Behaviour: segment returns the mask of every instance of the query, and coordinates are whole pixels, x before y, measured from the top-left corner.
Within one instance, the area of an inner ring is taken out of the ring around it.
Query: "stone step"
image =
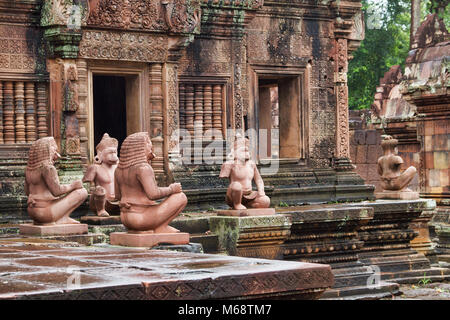
[[[376,300],[397,295],[400,294],[399,285],[395,283],[390,283],[381,281],[377,287],[371,288],[367,286],[357,286],[338,288],[329,289],[321,296],[320,300]]]

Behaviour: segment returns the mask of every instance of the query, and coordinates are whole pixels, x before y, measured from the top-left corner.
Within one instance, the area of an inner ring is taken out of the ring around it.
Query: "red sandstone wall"
[[[424,171],[426,182],[425,188],[427,193],[435,194],[450,193],[450,161],[449,157],[450,147],[450,123],[449,119],[434,120],[425,120],[423,125],[424,131],[424,153],[425,157],[424,162]]]
[[[376,192],[381,191],[379,183],[380,179],[377,169],[377,164],[378,158],[382,156],[381,139],[381,135],[386,134],[390,134],[399,141],[398,149],[399,155],[405,161],[401,169],[404,170],[411,166],[416,167],[418,173],[408,187],[415,191],[419,191],[420,153],[420,143],[415,139],[406,139],[405,136],[409,137],[411,134],[399,134],[409,131],[416,124],[412,122],[389,123],[384,132],[376,126],[371,124],[367,124],[368,111],[362,110],[360,111],[350,111],[350,144],[351,160],[356,167],[356,171],[368,184],[372,184],[376,186]],[[437,175],[434,171],[432,174]]]
[[[350,154],[353,164],[356,165],[356,172],[364,179],[367,184],[375,185],[376,189],[376,192],[381,191],[379,184],[380,178],[377,172],[377,160],[382,155],[381,142],[381,132],[372,128],[366,124],[366,120],[361,118],[365,115],[365,111],[350,111]]]

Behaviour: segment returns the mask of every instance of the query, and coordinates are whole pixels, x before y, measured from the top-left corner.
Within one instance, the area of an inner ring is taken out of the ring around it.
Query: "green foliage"
[[[420,286],[424,286],[432,282],[430,278],[427,278],[426,273],[424,273],[424,277],[423,278],[419,280],[418,285]]]
[[[286,203],[282,201],[281,200],[278,206],[279,207],[289,207],[289,204]]]
[[[410,11],[410,0],[390,0],[386,2],[383,9],[377,8],[376,2],[363,0],[363,9],[366,22],[378,20],[379,25],[374,28],[370,23],[366,23],[365,39],[362,43],[360,48],[354,53],[354,58],[350,61],[348,77],[349,93],[349,105],[350,109],[366,109],[370,107],[374,100],[374,95],[379,81],[390,68],[394,65],[403,65],[408,53],[409,49]],[[374,13],[374,5],[378,12],[378,16],[374,19],[373,15]]]

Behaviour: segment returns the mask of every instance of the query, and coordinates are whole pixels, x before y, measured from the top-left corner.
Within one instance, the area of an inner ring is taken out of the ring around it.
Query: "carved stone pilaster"
[[[164,115],[165,115],[166,130],[165,135],[165,143],[168,147],[168,170],[169,174],[176,167],[180,164],[180,153],[179,142],[180,138],[179,134],[180,124],[180,119],[178,81],[178,72],[177,65],[173,64],[166,64],[165,69],[165,79],[167,96]]]
[[[158,63],[150,65],[150,129],[151,127],[150,137],[153,145],[153,149],[156,156],[152,161],[152,166],[157,176],[161,177],[164,172],[164,150],[163,127],[164,116],[163,115],[163,80],[162,75],[163,69],[162,64]]]

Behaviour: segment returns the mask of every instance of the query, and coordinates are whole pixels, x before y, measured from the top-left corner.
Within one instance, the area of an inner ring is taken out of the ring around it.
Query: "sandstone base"
[[[218,215],[221,216],[232,216],[236,217],[257,216],[264,216],[275,215],[276,213],[274,208],[267,208],[263,209],[254,209],[234,210],[223,210],[217,211]]]
[[[169,244],[178,245],[189,244],[189,233],[134,233],[116,232],[110,234],[110,245],[116,245],[132,247],[153,247],[160,244]]]
[[[375,193],[376,200],[377,199],[389,199],[408,200],[416,200],[420,198],[419,193],[411,191],[389,191],[385,190],[382,192]]]
[[[84,216],[82,217],[81,217],[80,221],[89,225],[112,225],[121,224],[121,221],[120,216],[111,216],[107,217],[93,216]]]
[[[20,235],[44,236],[72,235],[79,234],[88,234],[88,226],[85,224],[67,224],[45,225],[45,226],[30,224],[23,224],[19,225]]]

